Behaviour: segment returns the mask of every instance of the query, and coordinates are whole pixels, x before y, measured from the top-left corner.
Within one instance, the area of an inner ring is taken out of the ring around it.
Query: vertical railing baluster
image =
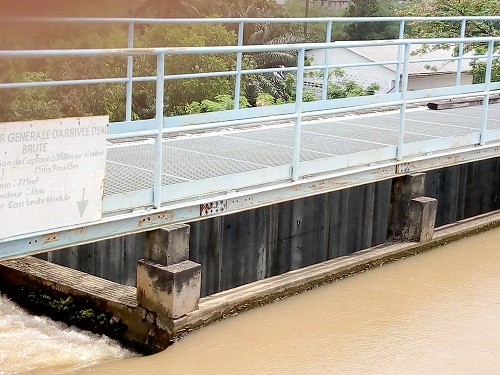
[[[329,80],[329,57],[330,49],[325,49],[324,63],[326,66],[324,69],[323,75],[322,94],[322,100],[326,100],[327,98],[327,91]],[[333,22],[330,20],[327,25],[326,39],[326,43],[331,43],[332,26]]]
[[[394,92],[397,93],[399,92],[399,88],[401,80],[400,79],[401,64],[402,52],[402,45],[399,45],[398,48],[397,60],[398,62],[396,68],[396,74],[394,88]],[[400,40],[404,39],[405,22],[406,21],[402,20],[400,22],[398,39]]]
[[[398,137],[397,155],[396,156],[398,161],[401,161],[403,157],[403,148],[404,140],[405,124],[406,106],[406,102],[408,86],[408,74],[409,70],[410,50],[411,44],[407,42],[404,46],[405,49],[404,54],[403,77],[402,83],[401,94],[400,92],[402,102],[400,106],[400,119]]]
[[[132,88],[133,84],[132,80],[133,76],[133,56],[127,56],[127,72],[126,93],[126,97],[125,120],[130,122],[132,119]],[[130,22],[128,26],[128,39],[127,48],[133,48],[134,42],[134,22]]]
[[[242,76],[241,72],[242,68],[242,58],[243,52],[237,52],[236,69],[237,72],[235,81],[234,98],[234,109],[239,109],[239,102],[241,87],[241,80]],[[240,21],[238,28],[238,46],[242,46],[244,41],[244,21]]]
[[[464,44],[462,41],[459,45],[458,57],[459,57],[457,68],[456,85],[456,86],[460,86],[461,82],[462,64],[462,59],[464,51]],[[461,21],[461,27],[460,38],[464,38],[465,36],[466,28],[466,24],[467,20],[465,19]]]
[[[292,168],[292,180],[296,182],[299,178],[300,150],[301,131],[302,109],[303,86],[304,84],[304,70],[305,48],[301,48],[298,53],[298,57],[296,85],[296,102],[295,115],[296,117],[294,129],[294,141],[293,145]]]
[[[492,73],[492,68],[494,48],[494,41],[490,41],[488,44],[488,52],[486,69],[485,84],[485,94],[483,98],[483,105],[481,126],[480,141],[480,145],[484,146],[486,142],[486,135],[488,114],[490,94]]]
[[[162,199],[161,195],[162,183],[162,166],[163,162],[162,151],[162,144],[163,136],[162,132],[163,128],[164,95],[165,71],[165,54],[160,52],[157,56],[156,98],[156,116],[155,121],[156,129],[155,148],[154,171],[153,204],[155,208],[160,208]]]

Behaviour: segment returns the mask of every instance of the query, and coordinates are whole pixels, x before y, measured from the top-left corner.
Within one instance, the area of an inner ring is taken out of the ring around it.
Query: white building
[[[452,50],[438,50],[422,54],[415,53],[420,46],[412,46],[412,55],[410,59],[408,89],[415,90],[451,86],[455,85],[458,62],[449,60]],[[398,46],[393,45],[389,46],[374,46],[328,49],[328,65],[393,61],[397,61],[398,51]],[[352,80],[365,87],[377,82],[380,86],[379,94],[393,92],[396,80],[397,64],[392,64],[383,65],[341,68],[345,71],[344,79]],[[307,57],[312,58],[312,65],[321,65],[325,63],[325,50],[312,50],[307,52]],[[472,84],[472,78],[470,71],[469,60],[465,60],[462,64],[461,84]],[[321,78],[306,77],[306,86],[321,87]],[[417,62],[411,63],[412,60],[424,59],[439,58],[444,60],[435,62]],[[400,74],[403,68],[401,63]]]

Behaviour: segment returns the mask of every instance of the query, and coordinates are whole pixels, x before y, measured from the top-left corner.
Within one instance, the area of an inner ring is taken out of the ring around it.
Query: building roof
[[[410,61],[413,60],[437,58],[441,58],[444,60],[431,62],[417,62],[409,64],[409,75],[426,75],[440,73],[452,73],[457,72],[458,64],[457,60],[446,60],[452,57],[453,45],[448,50],[440,49],[424,53],[417,52],[421,46],[417,45],[411,45],[411,54]],[[387,45],[385,46],[371,46],[346,48],[349,50],[373,62],[382,61],[392,61],[397,60],[398,52],[398,45]],[[462,71],[466,72],[471,70],[469,60],[465,60],[462,66]],[[396,73],[397,66],[395,63],[390,65],[383,65]]]

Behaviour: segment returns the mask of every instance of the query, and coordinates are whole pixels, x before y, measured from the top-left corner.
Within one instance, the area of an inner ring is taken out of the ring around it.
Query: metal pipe
[[[302,117],[303,88],[304,84],[304,72],[305,48],[299,50],[298,59],[296,83],[296,98],[295,96],[296,103],[295,114],[296,116],[294,130],[294,137],[293,150],[292,161],[291,176],[293,181],[297,181],[299,178],[300,152],[301,125]]]
[[[404,57],[405,56],[404,62],[403,73],[403,77],[401,93],[401,100],[402,104],[400,106],[400,120],[398,136],[397,154],[396,157],[399,162],[403,159],[403,154],[404,137],[405,127],[406,101],[408,86],[409,59],[410,57],[410,42],[405,45]]]
[[[456,80],[456,86],[459,86],[461,83],[462,63],[462,59],[464,51],[464,45],[463,43],[459,43],[459,47],[458,56],[459,57],[458,62]],[[466,20],[462,20],[461,24],[461,28],[460,37],[463,38],[465,37],[466,27]]]
[[[242,61],[243,55],[242,51],[237,53],[236,68],[236,72],[237,72],[235,80],[234,99],[234,109],[239,109],[239,100],[241,88],[241,84],[242,72],[241,74],[242,66]],[[238,24],[238,46],[242,46],[244,42],[244,20]]]
[[[110,17],[104,18],[96,18],[84,17],[80,18],[62,17],[14,17],[7,19],[3,19],[2,22],[21,22],[70,23],[123,23],[127,24],[131,22],[138,24],[229,24],[231,23],[236,24],[242,21],[246,23],[293,23],[306,22],[310,23],[325,22],[329,21],[342,23],[363,22],[397,22],[402,20],[411,21],[460,21],[464,19],[474,21],[495,21],[500,20],[500,16],[440,16],[428,17],[416,16],[414,17],[314,17],[274,18],[254,18],[250,17],[238,18],[180,18],[176,19],[166,18],[114,18]]]
[[[490,41],[488,45],[488,55],[486,68],[485,85],[485,91],[486,93],[483,98],[483,104],[481,126],[480,141],[480,145],[484,146],[486,142],[486,138],[487,124],[489,104],[492,73],[493,52],[494,48],[494,41]]]
[[[125,121],[132,121],[132,96],[133,80],[132,82],[133,74],[133,56],[127,56],[127,73],[126,94],[125,117]],[[127,48],[133,48],[134,42],[134,22],[130,22],[128,26],[128,37]]]
[[[323,75],[322,96],[322,100],[326,100],[327,98],[328,91],[329,75],[329,54],[330,50],[326,49],[325,48],[324,65],[325,65]],[[327,25],[326,39],[326,43],[331,43],[332,33],[332,25],[333,25],[332,21],[329,21]]]
[[[397,60],[396,75],[395,79],[394,92],[397,93],[399,92],[400,80],[401,63],[402,53],[402,45],[398,45]],[[405,22],[403,19],[401,22],[400,20],[399,30],[399,34],[398,39],[400,40],[404,39],[404,36]]]
[[[155,123],[156,127],[155,148],[154,171],[153,203],[154,208],[161,208],[162,172],[162,166],[163,162],[162,153],[163,128],[164,92],[165,54],[161,53],[157,55],[157,70],[156,93],[156,112]]]
[[[357,41],[353,42],[339,41],[335,43],[303,43],[291,44],[231,46],[191,47],[168,47],[117,49],[81,49],[59,50],[6,50],[0,51],[0,58],[16,58],[68,56],[113,56],[156,55],[160,53],[175,55],[219,53],[256,52],[264,52],[290,50],[290,51],[304,49],[308,50],[358,47],[371,46],[371,47],[396,45],[404,45],[408,43],[420,45],[429,44],[481,43],[486,43],[492,40],[496,41],[500,41],[500,37],[476,37],[472,38],[448,38],[414,39],[374,41]]]

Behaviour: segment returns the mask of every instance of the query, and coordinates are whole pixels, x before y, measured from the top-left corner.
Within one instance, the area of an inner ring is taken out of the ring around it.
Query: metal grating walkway
[[[162,186],[171,186],[182,183],[197,181],[201,184],[207,179],[280,166],[289,166],[292,158],[293,144],[293,123],[287,123],[241,129],[229,129],[201,134],[192,134],[172,139],[166,139],[163,143],[163,151]],[[350,115],[334,118],[304,121],[302,125],[300,162],[316,161],[342,155],[350,155],[393,147],[397,144],[399,121],[399,111],[359,115]],[[477,134],[481,128],[482,105],[444,110],[432,110],[425,108],[407,110],[405,128],[405,145],[419,144],[425,146],[426,142],[436,141],[440,138],[464,136],[470,134]],[[131,192],[147,188],[152,185],[153,177],[154,144],[150,139],[141,142],[112,144],[108,150],[107,177],[105,192],[106,196]],[[487,130],[500,130],[500,104],[491,104],[489,108]],[[246,181],[246,185],[252,185],[252,181]],[[375,160],[366,160],[367,165]]]

